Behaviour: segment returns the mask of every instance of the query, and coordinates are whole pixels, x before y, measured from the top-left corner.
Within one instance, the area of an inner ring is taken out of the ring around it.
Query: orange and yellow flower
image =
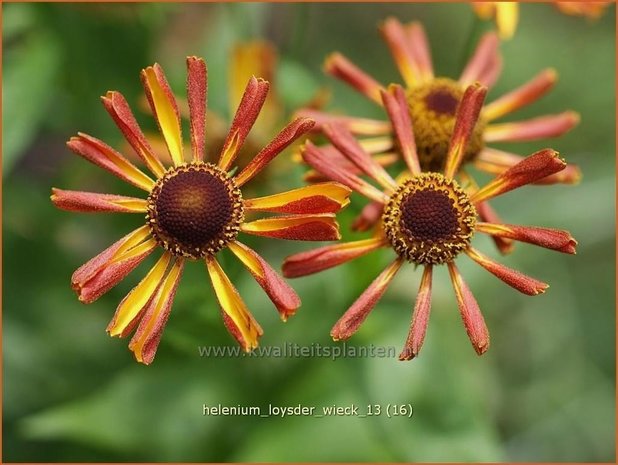
[[[489,348],[489,333],[477,303],[455,264],[455,260],[462,252],[507,284],[527,295],[536,295],[544,292],[549,285],[496,262],[473,247],[470,242],[477,231],[497,238],[521,241],[565,253],[575,253],[576,242],[567,231],[546,228],[479,221],[480,211],[489,199],[563,171],[567,165],[552,149],[541,150],[513,165],[480,189],[469,185],[464,188],[454,178],[463,160],[483,106],[487,88],[477,83],[467,88],[457,109],[455,125],[448,149],[443,172],[423,172],[418,155],[406,93],[401,86],[393,85],[379,92],[407,167],[395,180],[356,140],[347,126],[336,122],[324,125],[324,130],[333,145],[319,148],[308,141],[301,152],[304,161],[328,178],[342,183],[380,205],[381,219],[373,237],[355,242],[331,245],[287,257],[283,266],[284,276],[291,278],[318,272],[341,264],[382,248],[391,248],[397,256],[351,306],[332,329],[331,334],[335,340],[347,339],[355,333],[382,296],[398,271],[405,262],[423,266],[424,270],[408,336],[400,360],[408,360],[418,355],[425,337],[430,311],[433,267],[443,264],[447,265],[464,325],[475,350],[480,356]],[[331,162],[334,150],[338,152],[361,172],[371,178],[379,187],[363,179],[356,173]]]
[[[162,255],[140,283],[123,299],[107,329],[111,336],[126,336],[136,329],[129,346],[138,361],[147,364],[153,361],[186,260],[201,260],[205,262],[215,293],[221,307],[224,324],[245,351],[256,348],[262,330],[217,261],[216,253],[228,247],[254,277],[272,301],[284,322],[300,305],[300,298],[260,255],[237,239],[239,233],[293,240],[319,241],[340,239],[335,213],[347,204],[350,190],[341,184],[330,182],[259,198],[244,199],[241,189],[283,150],[312,128],[314,121],[301,117],[291,122],[242,169],[233,176],[229,173],[265,101],[270,86],[267,81],[253,77],[249,80],[216,163],[204,161],[206,135],[207,69],[204,61],[196,57],[187,57],[187,97],[190,120],[191,155],[185,156],[178,105],[161,67],[157,64],[142,70],[141,77],[145,92],[169,153],[171,166],[166,167],[158,157],[143,133],[125,99],[119,92],[111,91],[102,97],[103,104],[134,151],[153,174],[154,178],[134,166],[126,157],[96,138],[80,133],[68,142],[69,148],[82,157],[147,193],[147,199],[117,195],[53,189],[51,199],[57,207],[68,211],[138,213],[145,216],[145,224],[134,230],[79,268],[72,276],[72,285],[82,303],[93,302],[121,281],[156,249],[162,249]],[[255,212],[271,212],[277,215],[251,221],[245,218]]]

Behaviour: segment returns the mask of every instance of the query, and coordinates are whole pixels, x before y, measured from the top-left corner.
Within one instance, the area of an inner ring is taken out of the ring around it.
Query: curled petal
[[[152,238],[148,239],[150,235],[149,229],[146,225],[127,235],[90,260],[75,271],[71,279],[71,285],[76,292],[80,301],[87,304],[95,301],[121,281],[147,257],[156,246],[156,241]]]
[[[280,153],[297,139],[308,132],[315,124],[312,120],[305,118],[297,118],[289,124],[263,149],[253,158],[253,160],[235,177],[236,185],[241,186],[252,178],[263,169],[271,161]]]
[[[503,224],[481,223],[476,224],[476,230],[494,236],[502,237],[532,244],[564,253],[575,254],[576,250],[577,242],[568,231],[548,228]]]
[[[418,355],[424,341],[428,324],[431,306],[432,282],[432,265],[427,265],[424,269],[419,291],[417,295],[412,317],[412,321],[404,348],[399,357],[400,361],[410,360]]]
[[[472,57],[464,69],[460,78],[459,82],[462,86],[466,87],[479,79],[488,67],[495,63],[499,54],[498,46],[499,42],[498,36],[493,32],[487,32],[481,39]]]
[[[410,50],[415,59],[420,76],[421,81],[429,81],[434,77],[432,61],[428,41],[423,27],[420,22],[414,22],[404,27],[409,45]]]
[[[145,213],[147,208],[147,201],[143,199],[118,195],[64,190],[52,188],[52,192],[51,199],[55,206],[63,210],[90,213],[99,212]]]
[[[386,290],[403,263],[403,259],[397,258],[381,273],[361,295],[333,327],[331,331],[331,336],[335,341],[348,339],[357,331],[368,315],[383,295]]]
[[[407,86],[412,87],[419,84],[421,73],[409,44],[406,32],[402,24],[396,18],[387,18],[384,22],[380,30],[390,50],[396,64]]]
[[[150,301],[144,311],[143,316],[135,333],[129,344],[129,349],[133,352],[135,357],[138,362],[148,365],[153,361],[166,324],[170,314],[172,305],[183,270],[184,259],[177,259],[172,266],[167,276],[160,284],[154,296]]]
[[[315,241],[331,241],[340,239],[339,227],[334,214],[325,213],[321,214],[282,216],[257,220],[250,222],[241,224],[241,231],[250,234],[288,240]]]
[[[192,148],[194,161],[198,161],[203,160],[205,147],[205,133],[207,102],[207,68],[203,59],[193,56],[189,56],[186,61],[187,63],[187,90]]]
[[[487,121],[491,121],[507,114],[515,111],[537,100],[547,93],[554,85],[557,79],[557,72],[553,69],[546,69],[528,82],[488,104],[484,107],[482,112],[483,118]]]
[[[222,170],[226,171],[230,168],[260,112],[269,90],[269,83],[259,78],[252,77],[248,83],[223,146],[218,165]]]
[[[277,309],[282,320],[285,321],[294,314],[301,304],[300,299],[296,293],[270,265],[256,252],[240,242],[234,242],[229,245],[230,249],[246,267],[258,283],[264,290]]]
[[[445,176],[450,179],[454,176],[461,164],[468,143],[473,130],[477,122],[488,88],[476,83],[467,88],[457,109],[455,125],[453,131],[450,141],[445,167]]]
[[[118,152],[100,140],[83,133],[78,133],[78,136],[72,138],[67,142],[67,146],[74,152],[94,164],[110,172],[121,179],[136,186],[146,191],[150,192],[154,185],[154,181],[137,168]]]
[[[549,285],[545,283],[525,275],[515,270],[493,261],[488,257],[473,248],[469,248],[466,252],[469,257],[507,284],[517,290],[528,295],[534,296],[545,292]]]
[[[384,205],[381,203],[373,201],[375,202],[371,202],[364,207],[360,214],[353,222],[351,226],[351,230],[362,232],[367,231],[377,224],[379,222],[384,210]]]
[[[155,63],[154,65],[143,69],[140,75],[144,89],[154,116],[158,124],[174,164],[176,167],[184,163],[180,116],[176,100],[163,71],[159,64]]]
[[[567,111],[559,114],[544,116],[518,122],[494,124],[488,125],[484,133],[484,140],[487,142],[516,142],[529,141],[546,138],[557,137],[569,131],[579,123],[580,117],[578,113],[571,111]]]
[[[390,123],[386,121],[364,118],[352,117],[332,114],[312,109],[302,109],[296,113],[296,116],[301,117],[309,118],[315,121],[314,131],[322,130],[323,126],[329,124],[336,124],[345,126],[352,133],[358,135],[377,136],[390,134],[392,130]]]
[[[120,303],[113,318],[107,328],[107,332],[112,336],[117,336],[124,337],[132,330],[144,311],[147,305],[153,297],[164,276],[172,257],[170,253],[165,252],[155,265],[136,287],[134,287],[126,297]]]
[[[501,219],[488,202],[479,202],[475,207],[479,216],[484,222],[495,223],[502,223]],[[513,240],[508,238],[492,235],[491,237],[499,251],[504,255],[509,254],[513,251],[514,245]]]
[[[453,262],[449,262],[448,265],[449,272],[454,289],[460,313],[468,336],[474,348],[478,355],[485,353],[489,347],[489,333],[484,320],[483,316],[473,295]]]
[[[258,346],[258,339],[263,333],[262,329],[252,316],[238,292],[231,282],[214,257],[206,257],[206,263],[215,293],[222,309],[226,327],[247,353]]]
[[[304,161],[328,178],[341,183],[373,200],[384,203],[388,200],[388,196],[354,174],[335,163],[329,155],[331,152],[326,151],[325,148],[319,148],[310,142],[307,142],[303,148],[301,153]]]
[[[101,98],[104,106],[115,122],[127,141],[131,146],[139,157],[143,160],[147,167],[158,177],[162,177],[165,171],[165,168],[155,154],[139,126],[125,98],[119,92],[111,91]]]
[[[340,53],[334,53],[328,56],[324,64],[324,70],[329,74],[347,83],[368,98],[381,105],[380,91],[384,88],[378,82],[355,65]]]
[[[283,264],[282,268],[284,276],[288,278],[294,278],[313,274],[342,264],[364,255],[386,245],[386,241],[382,238],[374,238],[370,239],[346,243],[341,243],[322,247],[312,250],[292,255],[286,258]]]
[[[560,171],[566,167],[566,163],[563,159],[559,157],[559,153],[551,149],[544,149],[531,155],[502,173],[491,181],[486,185],[471,196],[471,201],[475,203],[481,202],[505,193],[521,186],[535,182]]]
[[[350,189],[343,185],[335,182],[323,182],[281,193],[259,198],[244,200],[244,208],[249,211],[260,211],[277,213],[298,214],[321,213],[335,213],[349,204]]]

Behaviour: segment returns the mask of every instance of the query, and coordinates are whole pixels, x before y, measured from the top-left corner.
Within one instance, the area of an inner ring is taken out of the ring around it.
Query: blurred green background
[[[154,365],[137,365],[123,340],[109,339],[104,330],[117,304],[152,262],[145,263],[126,280],[94,304],[82,307],[68,285],[74,269],[141,222],[136,216],[71,214],[54,209],[49,199],[51,186],[133,195],[137,192],[67,151],[64,142],[78,131],[90,133],[121,149],[121,136],[98,101],[107,89],[121,90],[135,109],[141,94],[138,70],[156,61],[162,64],[174,89],[184,96],[185,55],[205,56],[209,66],[209,107],[228,119],[227,86],[229,53],[234,43],[260,38],[271,40],[281,53],[274,85],[288,114],[324,87],[333,89],[329,106],[352,114],[382,118],[382,111],[321,71],[321,62],[330,51],[340,50],[382,82],[400,82],[394,65],[376,24],[391,14],[403,21],[421,20],[428,32],[437,73],[457,77],[476,39],[493,24],[478,21],[467,4],[3,4],[3,291],[3,461],[613,461],[615,457],[615,11],[613,5],[598,22],[563,15],[551,4],[522,4],[520,24],[514,39],[501,45],[505,69],[489,100],[519,85],[547,66],[556,68],[561,78],[551,94],[509,118],[515,120],[572,108],[582,114],[582,124],[561,139],[503,146],[522,155],[550,145],[582,168],[585,177],[579,186],[526,187],[493,203],[507,222],[568,228],[579,241],[578,255],[566,256],[523,244],[501,261],[552,284],[547,294],[534,298],[518,294],[464,257],[457,262],[485,314],[493,346],[482,358],[475,355],[463,329],[445,268],[436,272],[432,317],[425,346],[419,359],[405,364],[394,359],[246,358],[199,358],[197,345],[234,345],[222,324],[204,266],[189,262]],[[261,345],[330,343],[329,328],[392,257],[389,251],[292,283],[303,299],[303,308],[284,325],[261,290],[228,254],[223,264],[265,331]],[[416,411],[413,418],[202,417],[203,405],[327,405],[411,403]],[[384,298],[349,344],[402,347],[421,273],[405,266]],[[291,162],[288,151],[274,169],[252,185],[269,193],[300,186],[303,169]],[[287,254],[314,246],[258,238],[250,241],[276,268]],[[346,230],[363,203],[355,202],[340,216],[345,239],[360,237]],[[476,236],[474,244],[494,258],[498,255],[488,239]],[[150,129],[156,127],[146,113],[136,110],[137,119]]]

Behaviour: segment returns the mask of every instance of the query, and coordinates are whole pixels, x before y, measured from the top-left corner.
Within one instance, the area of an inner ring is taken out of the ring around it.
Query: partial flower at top
[[[558,9],[565,14],[577,16],[583,16],[592,19],[597,19],[601,17],[605,11],[606,8],[614,2],[608,1],[578,1],[580,2],[557,1],[555,3]]]
[[[450,140],[455,126],[455,114],[466,87],[475,82],[491,87],[501,72],[501,57],[498,50],[499,40],[493,31],[484,35],[458,80],[435,76],[427,39],[422,25],[415,22],[404,26],[397,19],[391,18],[385,21],[381,29],[406,85],[405,94],[408,111],[414,130],[416,148],[422,170],[437,171],[444,169]],[[557,77],[554,70],[546,69],[524,85],[483,106],[462,159],[462,168],[467,164],[473,164],[477,169],[499,176],[524,159],[519,155],[490,147],[489,143],[526,141],[559,136],[574,127],[580,118],[573,110],[517,122],[498,123],[494,121],[539,99],[553,87]],[[335,115],[306,109],[297,114],[317,120],[315,129],[320,130],[328,123],[337,123],[345,126],[354,134],[366,137],[359,142],[381,165],[387,165],[402,157],[392,124],[386,121]],[[378,105],[383,106],[381,93],[385,90],[383,86],[339,53],[334,53],[326,60],[325,71],[344,81]],[[576,183],[581,176],[577,166],[569,165],[565,170],[536,181],[537,184]],[[355,229],[364,230],[373,226],[381,214],[377,204],[372,204],[355,224]],[[337,157],[334,151],[332,160],[358,172],[345,158]],[[511,250],[512,241],[498,240],[498,247],[505,253]],[[485,219],[497,218],[488,205],[482,211]],[[306,179],[312,181],[324,179],[318,173],[308,172]]]
[[[347,339],[355,333],[382,296],[395,275],[405,262],[425,267],[405,347],[400,356],[400,360],[408,360],[418,355],[425,336],[430,310],[433,266],[447,265],[464,325],[475,350],[480,356],[489,348],[489,334],[478,305],[455,265],[455,260],[462,252],[507,284],[525,294],[536,295],[544,292],[549,285],[495,262],[470,245],[476,231],[495,237],[526,242],[564,253],[575,253],[576,242],[567,231],[546,228],[479,221],[480,210],[487,200],[564,170],[567,164],[551,149],[541,150],[515,164],[480,189],[466,188],[455,180],[454,176],[465,157],[467,145],[474,135],[474,129],[487,89],[477,83],[467,88],[457,109],[455,126],[447,152],[444,172],[423,172],[418,154],[405,91],[395,84],[388,91],[380,90],[380,95],[391,121],[396,138],[408,169],[394,179],[355,139],[349,129],[338,123],[326,124],[324,129],[334,147],[318,147],[307,141],[302,153],[304,161],[329,178],[342,183],[380,205],[382,213],[380,225],[370,239],[332,245],[287,257],[283,266],[284,276],[292,278],[318,272],[344,263],[381,248],[391,248],[397,257],[375,280],[333,327],[331,334],[335,340]],[[352,164],[378,184],[379,188],[330,160],[332,150],[338,150]]]
[[[478,17],[484,20],[494,19],[501,39],[511,39],[516,31],[519,17],[519,7],[518,2],[494,2],[489,1],[485,2],[472,2],[472,6]]]
[[[68,211],[137,213],[145,216],[145,224],[125,236],[78,269],[72,276],[72,285],[82,303],[91,303],[115,286],[157,248],[164,252],[144,279],[123,299],[107,329],[111,336],[127,336],[137,327],[129,346],[138,361],[149,365],[154,358],[186,260],[199,260],[205,263],[222,310],[223,321],[232,335],[246,351],[255,349],[262,331],[215,257],[222,249],[229,248],[248,270],[271,299],[284,321],[301,305],[296,294],[259,254],[238,240],[239,233],[284,239],[318,241],[340,239],[335,213],[348,203],[349,189],[334,181],[259,198],[244,199],[241,189],[284,149],[312,128],[314,121],[301,117],[291,122],[242,169],[232,177],[229,173],[265,101],[269,86],[267,81],[253,77],[249,80],[216,163],[204,161],[206,104],[207,98],[207,69],[204,61],[196,57],[187,57],[187,91],[191,141],[190,162],[184,154],[179,109],[162,69],[158,64],[142,70],[141,77],[148,100],[167,147],[172,165],[167,168],[156,155],[139,126],[124,97],[113,90],[102,97],[103,104],[135,152],[154,175],[155,180],[137,168],[122,155],[100,140],[82,133],[70,140],[67,145],[77,154],[147,193],[147,199],[117,195],[53,189],[51,199],[57,207]],[[255,212],[267,212],[281,214],[251,221],[245,217]]]

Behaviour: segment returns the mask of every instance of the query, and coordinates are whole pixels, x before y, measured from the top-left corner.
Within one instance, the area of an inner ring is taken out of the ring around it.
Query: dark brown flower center
[[[157,182],[148,200],[148,219],[153,235],[164,248],[177,255],[195,259],[214,254],[235,238],[243,218],[242,198],[239,190],[228,176],[213,164],[193,163],[175,168],[169,171]]]
[[[476,222],[476,212],[468,196],[455,181],[446,179],[443,175],[436,173],[424,173],[404,182],[390,198],[383,215],[383,227],[386,236],[397,253],[411,262],[419,264],[441,264],[452,260],[469,245]]]
[[[408,90],[408,104],[419,157],[422,169],[426,171],[441,171],[444,167],[449,144],[454,127],[457,108],[465,90],[455,81],[444,78],[437,78]],[[464,155],[464,162],[472,161],[484,146],[482,137],[485,125],[485,121],[479,120],[472,134]]]

